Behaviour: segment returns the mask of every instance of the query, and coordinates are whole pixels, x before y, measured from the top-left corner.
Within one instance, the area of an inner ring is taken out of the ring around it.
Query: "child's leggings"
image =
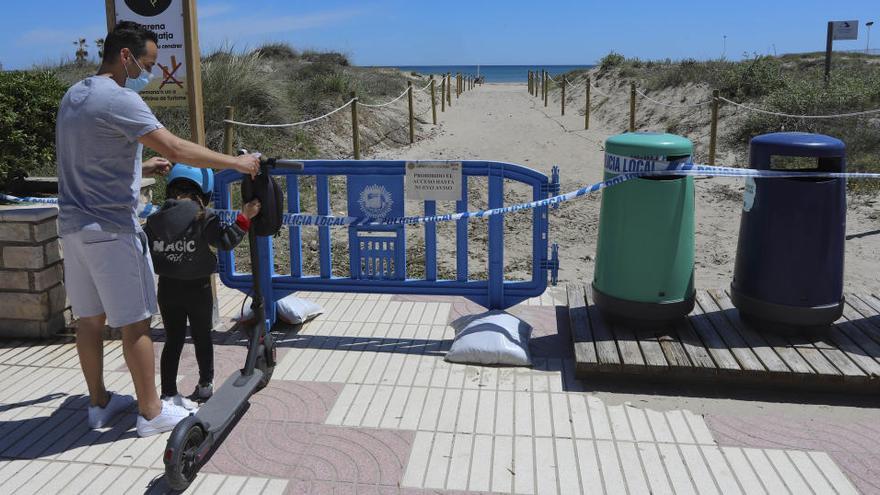
[[[212,382],[214,377],[213,354],[213,346],[211,338],[213,305],[213,296],[209,277],[192,280],[183,280],[160,276],[158,283],[158,302],[166,334],[166,341],[161,354],[161,390],[163,396],[173,396],[178,394],[176,381],[180,359],[186,336],[187,320],[189,324],[199,370],[199,383],[204,384]]]

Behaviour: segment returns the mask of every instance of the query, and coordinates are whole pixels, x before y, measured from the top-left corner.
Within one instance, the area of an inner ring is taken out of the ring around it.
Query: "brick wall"
[[[57,207],[41,205],[37,206],[0,206],[0,337],[27,338],[44,338],[52,336],[63,329],[65,322],[66,294],[63,284],[63,274],[62,257],[57,228]]]

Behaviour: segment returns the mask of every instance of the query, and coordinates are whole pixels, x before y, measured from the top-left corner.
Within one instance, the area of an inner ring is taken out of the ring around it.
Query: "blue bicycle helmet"
[[[209,201],[213,192],[214,182],[214,174],[213,170],[206,168],[198,168],[178,163],[173,166],[166,180],[169,185],[178,180],[186,180],[195,184],[203,193],[207,201]]]

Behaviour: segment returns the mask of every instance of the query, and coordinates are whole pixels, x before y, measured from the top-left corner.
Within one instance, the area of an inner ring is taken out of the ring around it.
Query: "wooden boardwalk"
[[[589,287],[574,285],[567,287],[570,320],[578,378],[592,377],[638,379],[648,382],[699,382],[716,384],[722,382],[747,386],[796,388],[807,390],[877,393],[880,389],[880,297],[866,294],[847,294],[844,315],[828,331],[813,337],[784,337],[757,331],[743,321],[726,292],[719,290],[698,291],[695,310],[686,318],[659,329],[634,329],[626,325],[606,321],[594,305]]]

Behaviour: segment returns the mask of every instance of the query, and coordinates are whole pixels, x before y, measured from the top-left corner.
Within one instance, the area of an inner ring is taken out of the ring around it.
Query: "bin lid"
[[[643,132],[632,132],[612,136],[605,141],[606,152],[619,155],[637,157],[649,157],[660,156],[664,157],[675,156],[690,156],[693,152],[693,145],[691,141],[681,136],[665,133]]]
[[[839,139],[825,135],[801,132],[776,132],[757,136],[751,139],[750,147],[753,157],[755,153],[761,156],[774,155],[804,157],[845,157],[845,144]]]

